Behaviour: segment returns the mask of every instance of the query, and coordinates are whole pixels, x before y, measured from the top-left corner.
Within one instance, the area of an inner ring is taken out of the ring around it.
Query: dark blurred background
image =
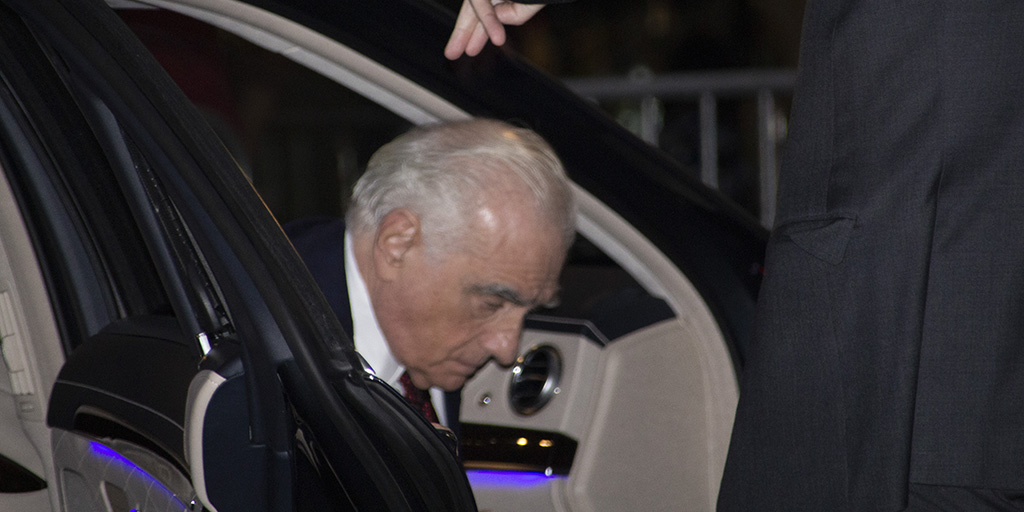
[[[522,27],[508,27],[508,48],[599,104],[611,117],[682,164],[682,169],[729,196],[768,226],[772,220],[776,151],[784,143],[791,90],[787,81],[795,70],[804,0],[582,0],[547,7]],[[410,127],[409,122],[279,54],[268,52],[224,31],[166,11],[128,10],[120,14],[210,120],[280,221],[318,214],[342,215],[351,186],[376,148]],[[426,0],[457,13],[462,0]],[[667,85],[670,93],[645,94],[644,85]],[[600,93],[609,86],[626,93]],[[784,81],[771,80],[781,70]]]
[[[571,3],[548,6],[522,27],[508,27],[508,46],[538,67],[581,91],[584,82],[587,90],[628,89],[631,82],[653,81],[679,93],[671,95],[603,95],[592,99],[621,124],[679,161],[686,171],[699,178],[710,153],[701,143],[715,146],[712,163],[716,176],[702,176],[706,184],[719,189],[769,226],[773,214],[774,176],[778,154],[785,138],[792,89],[778,86],[779,71],[794,79],[805,0],[640,0],[629,2],[610,0],[580,0]],[[702,117],[700,94],[707,94],[704,116],[716,120],[712,129]],[[462,0],[438,0],[441,4],[457,13]],[[709,130],[713,133],[711,142],[701,140]],[[758,92],[770,92],[770,96],[759,98]]]
[[[642,65],[657,74],[696,70],[757,67],[795,67],[804,0],[637,0],[630,2],[611,0],[580,0],[572,3],[549,6],[522,27],[509,27],[509,45],[540,68],[558,77],[624,75]],[[456,13],[462,0],[438,0],[442,4]]]

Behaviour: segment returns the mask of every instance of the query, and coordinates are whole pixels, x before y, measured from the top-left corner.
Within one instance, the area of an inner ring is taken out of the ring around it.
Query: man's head
[[[523,316],[532,308],[556,300],[558,275],[574,234],[575,208],[571,187],[559,161],[549,146],[536,133],[491,120],[478,119],[415,129],[381,148],[371,159],[365,175],[357,182],[347,219],[361,273],[366,282],[377,319],[396,359],[403,364],[418,387],[436,386],[450,390],[457,388],[490,358],[509,365],[517,353]]]

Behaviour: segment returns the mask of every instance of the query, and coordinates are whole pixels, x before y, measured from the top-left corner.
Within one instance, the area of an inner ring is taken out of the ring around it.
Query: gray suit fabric
[[[909,483],[1024,490],[1024,84],[1024,2],[1016,0],[808,0],[790,134],[780,174],[777,222],[769,243],[754,344],[742,372],[740,402],[719,500],[719,511],[790,511],[903,510]]]

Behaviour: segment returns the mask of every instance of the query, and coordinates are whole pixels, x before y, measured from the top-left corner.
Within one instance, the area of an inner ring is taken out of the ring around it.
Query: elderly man
[[[356,186],[346,219],[311,219],[288,226],[286,230],[363,356],[381,377],[410,396],[414,389],[429,389],[436,404],[445,391],[456,391],[490,358],[508,366],[516,357],[523,318],[527,311],[556,299],[558,275],[574,235],[575,208],[571,187],[559,160],[549,145],[533,132],[493,120],[478,119],[416,128],[377,150]],[[448,411],[437,410],[440,423],[452,424],[458,411],[449,404]]]

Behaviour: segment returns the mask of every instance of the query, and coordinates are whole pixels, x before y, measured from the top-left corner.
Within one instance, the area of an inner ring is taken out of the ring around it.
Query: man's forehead
[[[557,221],[546,208],[536,202],[536,198],[524,184],[518,183],[513,185],[489,188],[487,192],[477,197],[475,204],[469,212],[467,219],[469,231],[488,242],[492,242],[496,239],[511,237],[535,239],[539,237],[548,238],[550,234],[557,234],[560,238],[562,230],[555,225]]]

